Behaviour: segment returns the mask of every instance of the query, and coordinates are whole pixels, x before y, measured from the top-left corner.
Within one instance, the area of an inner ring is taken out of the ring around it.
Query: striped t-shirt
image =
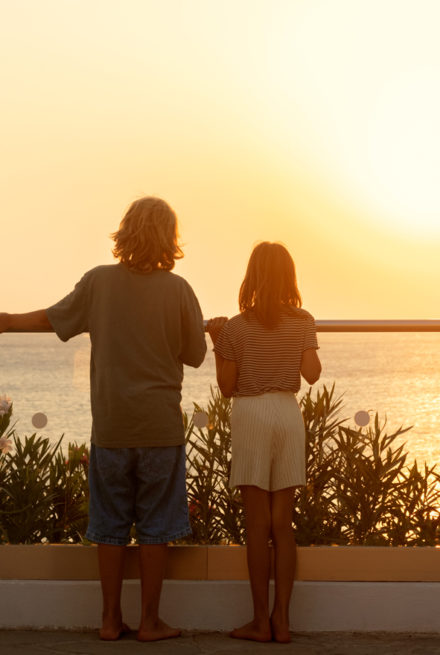
[[[301,382],[300,373],[302,354],[306,349],[318,349],[314,317],[302,308],[284,312],[278,325],[272,329],[265,328],[256,318],[253,312],[247,312],[246,317],[242,314],[232,317],[223,327],[215,345],[215,352],[226,360],[236,361],[238,371],[237,384],[234,396],[251,396],[278,390],[291,390],[295,393],[299,391]]]

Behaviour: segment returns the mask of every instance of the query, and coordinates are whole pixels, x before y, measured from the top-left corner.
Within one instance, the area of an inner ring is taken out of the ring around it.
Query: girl
[[[248,565],[254,611],[253,621],[231,632],[234,638],[283,642],[289,642],[289,605],[293,584],[296,560],[296,545],[292,529],[292,513],[296,486],[305,485],[305,432],[302,416],[295,395],[299,390],[301,374],[310,385],[319,380],[321,365],[316,351],[318,347],[314,319],[309,313],[302,309],[293,260],[285,247],[276,243],[262,242],[253,250],[239,294],[239,314],[230,319],[214,318],[207,325],[214,344],[218,384],[225,397],[234,397],[231,419],[232,441],[232,462],[230,487],[238,486],[242,496],[246,520]],[[274,549],[275,600],[271,614],[269,612],[270,538]]]

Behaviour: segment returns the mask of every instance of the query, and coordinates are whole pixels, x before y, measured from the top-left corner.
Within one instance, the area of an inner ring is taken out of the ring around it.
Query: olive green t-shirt
[[[184,443],[184,429],[180,406],[184,364],[199,367],[207,351],[201,311],[196,297],[190,285],[181,277],[168,271],[158,270],[145,274],[131,271],[123,263],[96,267],[85,274],[70,294],[46,310],[49,321],[59,338],[64,341],[83,332],[89,332],[91,341],[90,384],[92,419],[92,442],[101,447],[176,446]]]

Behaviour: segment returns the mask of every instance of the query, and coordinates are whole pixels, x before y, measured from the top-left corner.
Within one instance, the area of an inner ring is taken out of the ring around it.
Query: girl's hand
[[[227,321],[228,321],[228,317],[216,317],[209,320],[207,326],[207,330],[211,338],[215,347],[215,344],[222,328]]]

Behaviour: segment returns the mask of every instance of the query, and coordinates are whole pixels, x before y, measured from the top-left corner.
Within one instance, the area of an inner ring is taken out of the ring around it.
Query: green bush
[[[297,489],[292,521],[298,545],[390,545],[432,546],[440,544],[440,477],[435,468],[426,466],[420,471],[416,462],[409,468],[406,464],[408,455],[400,439],[410,429],[401,427],[390,434],[386,433],[386,421],[381,423],[377,414],[369,427],[354,429],[347,426],[347,420],[341,417],[342,397],[335,397],[335,388],[324,387],[315,391],[308,390],[300,400],[306,431],[306,486]],[[187,424],[187,450],[188,464],[187,479],[194,543],[245,543],[244,517],[239,494],[227,487],[230,468],[230,423],[231,401],[224,398],[218,390],[213,392],[206,412],[209,418],[208,428],[196,428],[192,419]],[[195,405],[195,412],[202,410]]]
[[[211,390],[211,399],[206,410],[209,425],[205,428],[197,428],[194,424],[194,415],[190,420],[185,415],[187,467],[187,485],[192,536],[191,542],[201,544],[244,543],[244,519],[239,491],[228,488],[231,460],[231,440],[230,421],[231,401],[223,397],[219,390]],[[203,410],[195,404],[195,414]]]
[[[89,449],[84,445],[79,446],[69,443],[67,460],[59,449],[50,465],[49,474],[49,487],[51,491],[51,508],[47,525],[46,538],[53,543],[81,541],[88,525],[88,488],[87,479],[89,459]]]
[[[401,438],[409,428],[400,428],[389,434],[377,415],[367,428],[351,428],[341,416],[342,399],[335,396],[335,389],[324,387],[316,391],[308,390],[300,400],[306,431],[306,485],[298,489],[292,519],[298,545],[320,544],[410,546],[440,545],[440,476],[434,467],[419,467],[417,463],[407,464],[408,456]],[[5,543],[34,543],[45,541],[64,543],[81,542],[87,526],[87,487],[88,447],[69,444],[66,459],[61,450],[62,438],[52,447],[48,439],[34,434],[21,440],[10,426],[12,407],[0,414],[0,437],[5,451],[0,456],[0,539]],[[193,416],[185,415],[187,462],[187,482],[192,536],[186,543],[211,544],[245,543],[245,526],[240,494],[228,486],[231,459],[230,402],[215,389],[205,410],[195,404]],[[195,426],[194,418],[201,411],[207,411],[208,425],[202,428]],[[9,453],[6,440],[12,441],[13,450]]]
[[[49,439],[34,434],[21,440],[17,435],[14,427],[9,428],[12,411],[12,403],[7,410],[0,413],[0,437],[3,454],[0,454],[0,529],[1,541],[15,544],[20,543],[30,544],[45,541],[56,543],[80,541],[86,529],[88,517],[87,502],[88,492],[87,483],[88,451],[86,447],[68,444],[68,460],[65,459],[60,447],[63,437],[54,445],[50,444]]]
[[[79,542],[85,531],[88,517],[87,502],[86,451],[84,446],[78,447],[68,444],[69,460],[65,460],[60,450],[62,438],[54,445],[50,445],[49,439],[33,435],[20,440],[14,431],[13,436],[13,451],[3,455],[0,461],[0,523],[3,540],[13,544],[22,543],[28,544],[49,541],[54,543]]]

